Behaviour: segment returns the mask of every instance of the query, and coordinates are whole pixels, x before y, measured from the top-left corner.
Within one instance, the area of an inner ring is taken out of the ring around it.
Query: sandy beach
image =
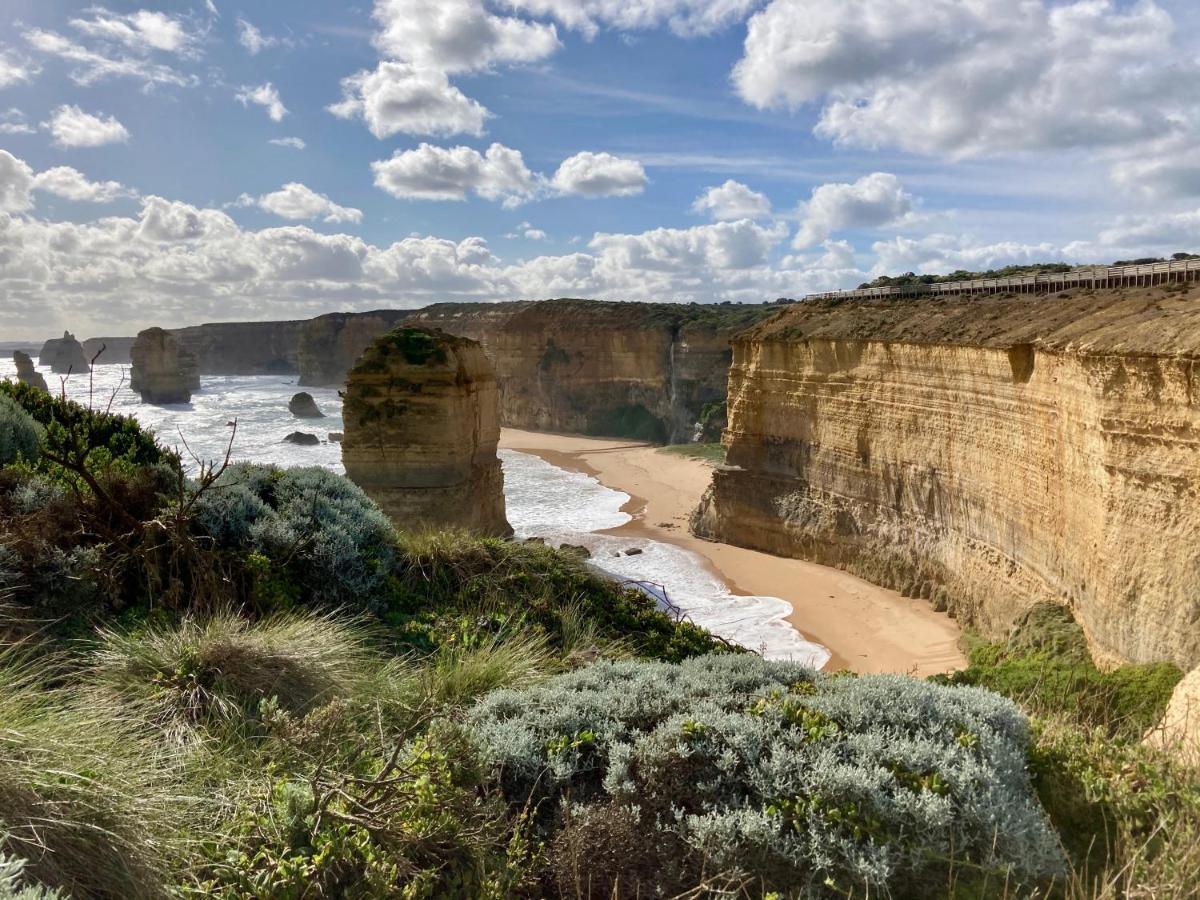
[[[825,670],[849,669],[858,673],[890,672],[926,675],[959,668],[966,663],[957,645],[959,628],[947,615],[934,612],[924,600],[906,598],[839,570],[695,538],[688,530],[688,519],[710,481],[711,464],[640,443],[503,429],[500,447],[534,454],[562,468],[588,473],[610,488],[628,493],[631,499],[623,508],[634,520],[608,533],[633,534],[680,546],[701,555],[736,595],[782,597],[793,608],[789,621],[808,639],[824,645],[832,654]]]

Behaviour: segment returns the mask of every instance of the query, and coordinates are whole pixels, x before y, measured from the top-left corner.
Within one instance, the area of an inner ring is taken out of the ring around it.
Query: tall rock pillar
[[[199,390],[200,382],[196,358],[191,352],[181,347],[173,335],[161,328],[155,327],[139,332],[130,352],[132,363],[130,378],[132,389],[140,394],[143,402],[158,405],[189,402],[193,391]]]

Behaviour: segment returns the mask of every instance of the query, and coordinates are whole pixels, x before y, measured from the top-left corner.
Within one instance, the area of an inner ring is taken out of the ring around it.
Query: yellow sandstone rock
[[[342,453],[347,475],[370,495],[401,529],[455,526],[486,534],[504,536],[513,532],[506,519],[501,466],[496,452],[499,439],[498,395],[495,374],[481,347],[474,341],[431,329],[399,328],[377,339],[363,354],[348,375],[343,413],[345,425]]]
[[[840,567],[913,596],[925,597],[990,635],[1003,635],[1017,614],[1042,600],[1069,604],[1101,662],[1170,660],[1187,669],[1200,663],[1200,413],[1195,385],[1200,336],[1200,301],[1186,291],[1155,289],[1137,292],[1101,292],[1041,298],[981,297],[877,302],[803,303],[742,334],[735,342],[729,389],[728,455],[692,524],[701,536]]]

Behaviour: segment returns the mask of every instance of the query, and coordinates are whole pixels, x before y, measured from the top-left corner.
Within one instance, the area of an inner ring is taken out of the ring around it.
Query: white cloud
[[[552,16],[565,26],[592,38],[602,26],[624,31],[651,29],[667,24],[676,35],[687,37],[712,34],[742,20],[754,9],[761,5],[762,0],[506,0],[510,6],[539,16]]]
[[[1095,241],[1081,241],[1068,245],[1066,250],[1071,258],[1092,261],[1110,262],[1119,257],[1124,258],[1162,255],[1177,251],[1193,252],[1200,247],[1200,208],[1186,211],[1127,215],[1119,216],[1101,229]]]
[[[23,112],[15,107],[0,113],[0,134],[32,134],[36,131],[26,120]]]
[[[531,198],[538,187],[538,179],[525,165],[520,152],[494,142],[484,154],[465,146],[444,149],[423,142],[417,149],[405,151],[397,151],[391,159],[372,163],[376,186],[397,198],[437,200],[463,200],[472,193],[489,200],[503,200],[506,206],[515,206]]]
[[[264,35],[256,26],[244,19],[238,18],[237,23],[239,43],[252,55],[256,55],[263,50],[274,46],[279,42],[276,38]]]
[[[1139,144],[1151,136],[1178,131],[1194,112],[1193,86],[1200,75],[1200,63],[1174,42],[1172,17],[1153,0],[1119,4],[1113,0],[1077,0],[1055,4],[1045,0],[957,0],[773,0],[749,21],[744,53],[732,76],[743,99],[758,107],[822,105],[817,133],[838,142],[869,147],[890,146],[924,154],[974,155]]]
[[[153,50],[186,55],[192,50],[198,39],[186,30],[179,19],[158,11],[140,10],[128,15],[118,15],[101,8],[94,8],[90,19],[74,18],[69,22],[75,29],[91,37],[121,44],[139,53],[145,53]]]
[[[33,206],[31,195],[34,183],[34,175],[30,166],[6,151],[0,149],[0,213],[24,212]]]
[[[43,171],[35,176],[33,185],[35,189],[78,202],[107,203],[120,198],[136,196],[135,192],[114,181],[92,182],[76,169],[66,166],[60,166]]]
[[[1064,254],[1063,249],[1049,243],[1027,244],[1013,241],[981,243],[969,235],[934,234],[914,239],[899,237],[874,243],[872,248],[877,257],[872,275],[894,275],[907,272],[926,273],[949,273],[956,270],[981,271],[1008,265],[1030,264],[1061,261]]]
[[[275,122],[280,122],[288,112],[281,100],[279,93],[272,83],[268,82],[256,87],[241,87],[234,97],[246,107],[253,104],[263,107],[270,119]]]
[[[771,216],[771,203],[765,195],[752,190],[744,184],[731,179],[719,186],[710,187],[693,202],[692,210],[697,213],[710,215],[714,220],[723,221],[746,219],[758,219]]]
[[[8,87],[21,82],[29,81],[36,73],[36,69],[27,61],[4,49],[0,49],[0,89]]]
[[[560,45],[553,25],[530,22],[516,17],[496,15],[488,11],[481,0],[376,0],[374,16],[382,28],[375,40],[376,45],[386,57],[413,63],[421,67],[451,73],[487,69],[496,65],[527,63],[543,59],[557,50]]]
[[[764,265],[770,250],[784,237],[786,230],[777,227],[767,228],[746,220],[735,222],[724,222],[684,229],[660,228],[638,234],[596,234],[588,245],[600,253],[602,264],[612,270],[627,271],[658,271],[747,269]]]
[[[904,189],[894,174],[877,172],[863,177],[852,183],[828,183],[813,189],[810,200],[799,208],[802,220],[793,244],[798,250],[824,242],[832,232],[850,228],[876,228],[897,223],[912,211],[912,197]]]
[[[561,164],[551,181],[553,187],[563,194],[575,194],[592,197],[617,196],[630,196],[642,193],[647,183],[647,177],[641,164],[635,160],[618,157],[603,152],[597,153],[585,151],[570,157]]]
[[[326,195],[318,193],[301,183],[293,182],[285,185],[279,190],[262,196],[256,199],[243,195],[239,205],[254,205],[266,211],[290,220],[309,220],[319,218],[328,223],[361,223],[363,214],[359,209],[340,206],[329,199]]]
[[[305,141],[298,137],[285,137],[270,139],[267,143],[278,146],[286,147],[297,150],[304,150],[307,146]]]
[[[329,107],[329,111],[342,118],[362,117],[372,134],[381,139],[400,133],[423,135],[448,136],[463,133],[479,136],[484,132],[484,123],[490,114],[481,104],[467,97],[450,83],[444,72],[407,63],[384,61],[373,71],[363,71],[342,80],[343,100]]]
[[[127,77],[142,81],[147,88],[160,84],[179,86],[193,86],[199,82],[195,76],[185,75],[169,66],[153,62],[141,57],[100,52],[84,46],[56,32],[37,28],[24,31],[23,36],[37,51],[77,64],[71,74],[71,79],[81,86],[89,86],[109,78]]]
[[[504,237],[511,240],[521,238],[534,241],[543,241],[548,239],[548,235],[544,230],[533,227],[530,222],[521,222],[515,231],[505,234]]]
[[[129,134],[125,127],[113,116],[94,115],[83,111],[80,107],[72,105],[61,105],[54,111],[49,121],[43,124],[52,134],[56,144],[66,147],[94,147],[114,143],[122,143],[128,140]]]

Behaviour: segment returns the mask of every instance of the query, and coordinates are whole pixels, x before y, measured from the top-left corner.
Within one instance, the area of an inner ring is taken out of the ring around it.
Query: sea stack
[[[49,388],[44,377],[35,367],[31,357],[20,349],[13,352],[13,357],[17,372],[17,378],[20,383],[24,383],[48,392]]]
[[[47,340],[43,346],[39,358],[40,364],[50,366],[52,372],[58,374],[76,374],[90,371],[90,366],[82,345],[69,331],[64,331],[62,338]]]
[[[189,402],[193,391],[199,390],[200,383],[195,355],[181,347],[173,335],[163,329],[155,327],[139,332],[130,352],[132,362],[131,387],[140,394],[143,402],[158,405]]]
[[[345,392],[343,460],[348,476],[371,496],[401,529],[454,526],[489,535],[508,536],[513,532],[506,518],[501,466],[496,452],[499,439],[499,399],[495,372],[478,342],[433,329],[399,328],[380,337],[366,350],[349,373]]]

